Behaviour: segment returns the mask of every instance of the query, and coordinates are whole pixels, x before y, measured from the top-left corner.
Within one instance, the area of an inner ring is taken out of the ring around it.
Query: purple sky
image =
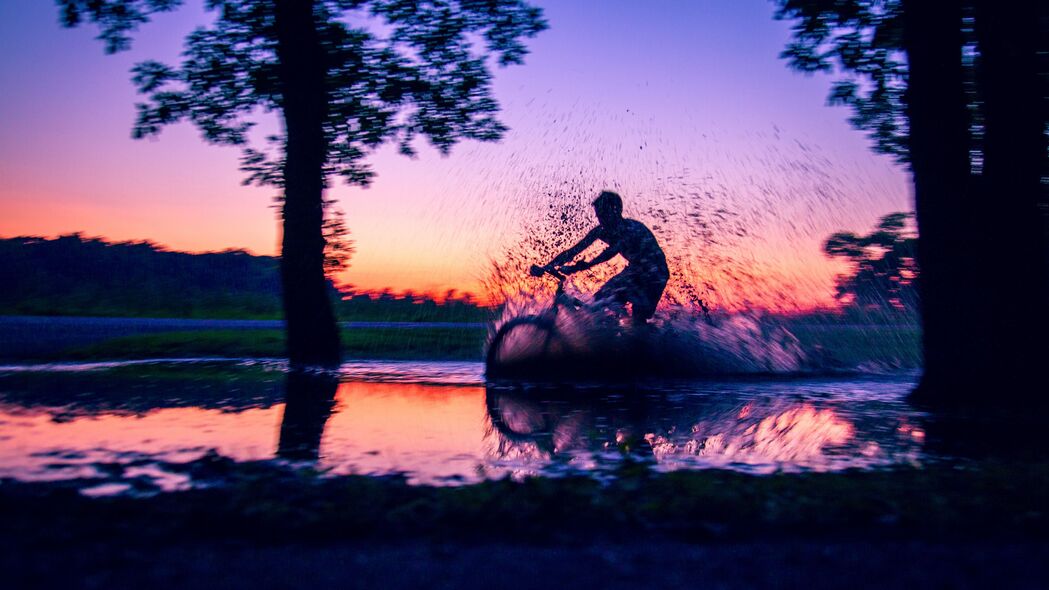
[[[908,177],[886,157],[870,154],[865,136],[846,125],[847,109],[824,107],[829,79],[792,73],[777,56],[789,37],[788,24],[772,20],[773,5],[763,0],[649,0],[541,0],[551,27],[532,42],[525,65],[497,71],[495,87],[511,132],[498,144],[461,143],[446,159],[427,149],[413,161],[385,149],[371,157],[379,178],[369,190],[337,186],[333,192],[347,216],[358,250],[346,280],[367,287],[441,289],[452,286],[474,290],[491,256],[498,257],[525,230],[520,219],[546,202],[539,196],[567,183],[583,191],[614,186],[627,198],[628,212],[646,221],[668,192],[713,192],[719,205],[739,213],[757,237],[738,246],[738,255],[794,282],[805,276],[812,290],[826,289],[832,273],[819,254],[819,240],[835,229],[865,230],[883,213],[910,208]],[[175,59],[185,33],[208,18],[196,2],[143,28],[132,51],[107,57],[92,28],[60,29],[57,8],[45,0],[8,0],[0,5],[0,46],[0,236],[82,231],[115,239],[151,239],[178,249],[207,250],[237,247],[274,254],[278,236],[271,190],[241,187],[236,149],[208,146],[187,124],[165,130],[158,140],[130,140],[136,98],[127,73],[133,63],[146,58]]]

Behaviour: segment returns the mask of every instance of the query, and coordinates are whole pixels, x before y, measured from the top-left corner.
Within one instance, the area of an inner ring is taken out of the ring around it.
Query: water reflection
[[[327,372],[321,373],[313,373],[298,371],[290,371],[287,377],[286,386],[286,401],[280,428],[280,433],[277,454],[279,458],[294,461],[318,461],[321,441],[325,425],[332,412],[335,400],[335,395],[339,382],[337,376]]]
[[[445,484],[495,477],[578,472],[610,473],[627,457],[650,462],[659,469],[720,467],[762,473],[778,469],[830,470],[851,467],[863,468],[924,458],[921,416],[902,401],[914,381],[910,376],[763,381],[685,382],[615,387],[565,387],[464,383],[469,372],[460,364],[449,364],[450,380],[437,363],[410,367],[377,363],[349,369],[341,378],[240,367],[162,366],[132,371],[0,373],[0,476],[24,479],[110,478],[106,482],[141,478],[167,489],[192,485],[184,474],[165,465],[194,459],[211,452],[238,460],[305,462],[330,473],[405,474],[411,482]]]
[[[797,384],[794,396],[755,394],[762,389],[779,389],[782,384],[741,384],[735,392],[720,386],[677,389],[631,387],[612,391],[562,387],[488,386],[486,404],[494,430],[498,433],[497,454],[518,463],[560,460],[586,470],[615,455],[650,456],[662,469],[716,467],[761,472],[780,470],[831,470],[849,467],[869,467],[919,459],[923,434],[914,417],[873,400],[853,400],[847,405],[829,396],[799,396],[807,387],[818,393],[830,384]]]

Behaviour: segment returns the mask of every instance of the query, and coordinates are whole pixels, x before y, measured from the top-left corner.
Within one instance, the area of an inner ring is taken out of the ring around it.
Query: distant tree
[[[830,103],[851,105],[853,124],[873,136],[875,148],[907,163],[914,178],[925,368],[917,396],[935,403],[982,402],[989,388],[1033,393],[1028,400],[1046,403],[1028,384],[1046,381],[1040,368],[1049,352],[1049,250],[1049,120],[1049,4],[1042,2],[895,0],[775,0],[778,18],[793,20],[793,39],[783,54],[794,68],[807,72],[827,71],[841,78],[832,87]],[[969,321],[976,310],[982,311],[979,322]]]
[[[894,311],[914,311],[917,305],[917,293],[915,281],[917,277],[916,250],[917,236],[908,225],[910,213],[893,213],[883,217],[876,228],[870,234],[859,236],[850,232],[838,232],[829,237],[824,244],[824,251],[828,256],[846,259],[851,265],[850,273],[838,277],[836,284],[836,299],[863,310]]]
[[[488,53],[501,65],[521,63],[527,51],[522,41],[546,28],[540,10],[520,0],[206,0],[205,7],[217,15],[212,24],[198,28],[187,37],[183,62],[177,67],[149,60],[133,67],[133,81],[147,100],[139,105],[134,137],[154,136],[166,125],[190,120],[210,143],[241,146],[248,181],[282,188],[283,236],[281,270],[289,357],[292,365],[336,365],[340,359],[339,336],[325,282],[324,191],[330,179],[339,175],[349,184],[366,185],[374,175],[363,159],[369,151],[390,140],[406,155],[415,154],[414,138],[424,137],[445,153],[460,139],[497,140],[506,129],[494,118],[499,108],[492,96]],[[58,0],[64,26],[77,26],[86,20],[99,25],[107,53],[129,48],[132,33],[156,14],[179,8],[182,0]],[[269,139],[269,149],[249,144],[249,133],[258,112],[277,112],[282,116],[283,133]]]

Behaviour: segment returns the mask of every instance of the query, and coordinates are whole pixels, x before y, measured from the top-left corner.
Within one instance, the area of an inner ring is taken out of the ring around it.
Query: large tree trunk
[[[316,366],[335,367],[341,362],[339,337],[324,271],[323,202],[324,181],[322,171],[327,148],[323,127],[327,108],[325,55],[315,23],[312,0],[275,0],[275,19],[284,122],[287,138],[284,174],[283,234],[281,269],[288,352],[292,367]]]
[[[1044,223],[1049,206],[1041,179],[1048,159],[1043,106],[1044,89],[1039,78],[1039,3],[976,0],[976,29],[980,58],[977,77],[982,92],[985,124],[984,165],[981,181],[982,223],[978,237],[981,255],[974,262],[974,274],[980,273],[983,315],[985,319],[988,356],[982,368],[1015,399],[1045,399],[1045,364],[1049,358],[1049,263]]]
[[[978,208],[971,190],[969,156],[969,116],[966,109],[961,51],[962,43],[960,3],[923,0],[904,0],[905,37],[909,66],[909,76],[906,100],[910,131],[909,148],[914,185],[916,214],[919,232],[918,257],[921,270],[919,284],[922,306],[925,373],[917,394],[922,397],[934,397],[947,390],[943,387],[961,375],[974,359],[982,356],[972,338],[972,323],[980,314],[979,303],[973,299],[971,280],[976,269],[971,268],[968,252],[972,239],[970,213]]]
[[[959,3],[911,0],[905,3],[909,65],[908,112],[911,128],[911,155],[920,238],[919,249],[924,329],[925,374],[914,399],[938,406],[982,404],[1000,392],[1014,401],[1044,403],[1044,362],[1049,356],[1049,268],[1045,230],[1046,199],[1040,180],[1047,158],[1036,52],[1039,23],[1034,5],[977,0],[975,13],[980,59],[977,82],[983,102],[984,130],[982,174],[969,173],[968,151],[972,145],[962,83]]]

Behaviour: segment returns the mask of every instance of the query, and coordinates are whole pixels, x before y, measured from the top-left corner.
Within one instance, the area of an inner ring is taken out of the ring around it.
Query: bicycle
[[[491,340],[486,356],[487,375],[492,378],[514,375],[525,375],[529,376],[576,372],[580,369],[584,351],[575,346],[558,330],[557,321],[559,314],[566,309],[575,312],[597,311],[596,308],[567,293],[565,289],[566,276],[551,268],[533,265],[529,273],[537,277],[548,275],[558,280],[552,305],[541,313],[514,318],[502,325]],[[616,321],[618,332],[618,321],[622,314],[611,313],[610,317]]]

